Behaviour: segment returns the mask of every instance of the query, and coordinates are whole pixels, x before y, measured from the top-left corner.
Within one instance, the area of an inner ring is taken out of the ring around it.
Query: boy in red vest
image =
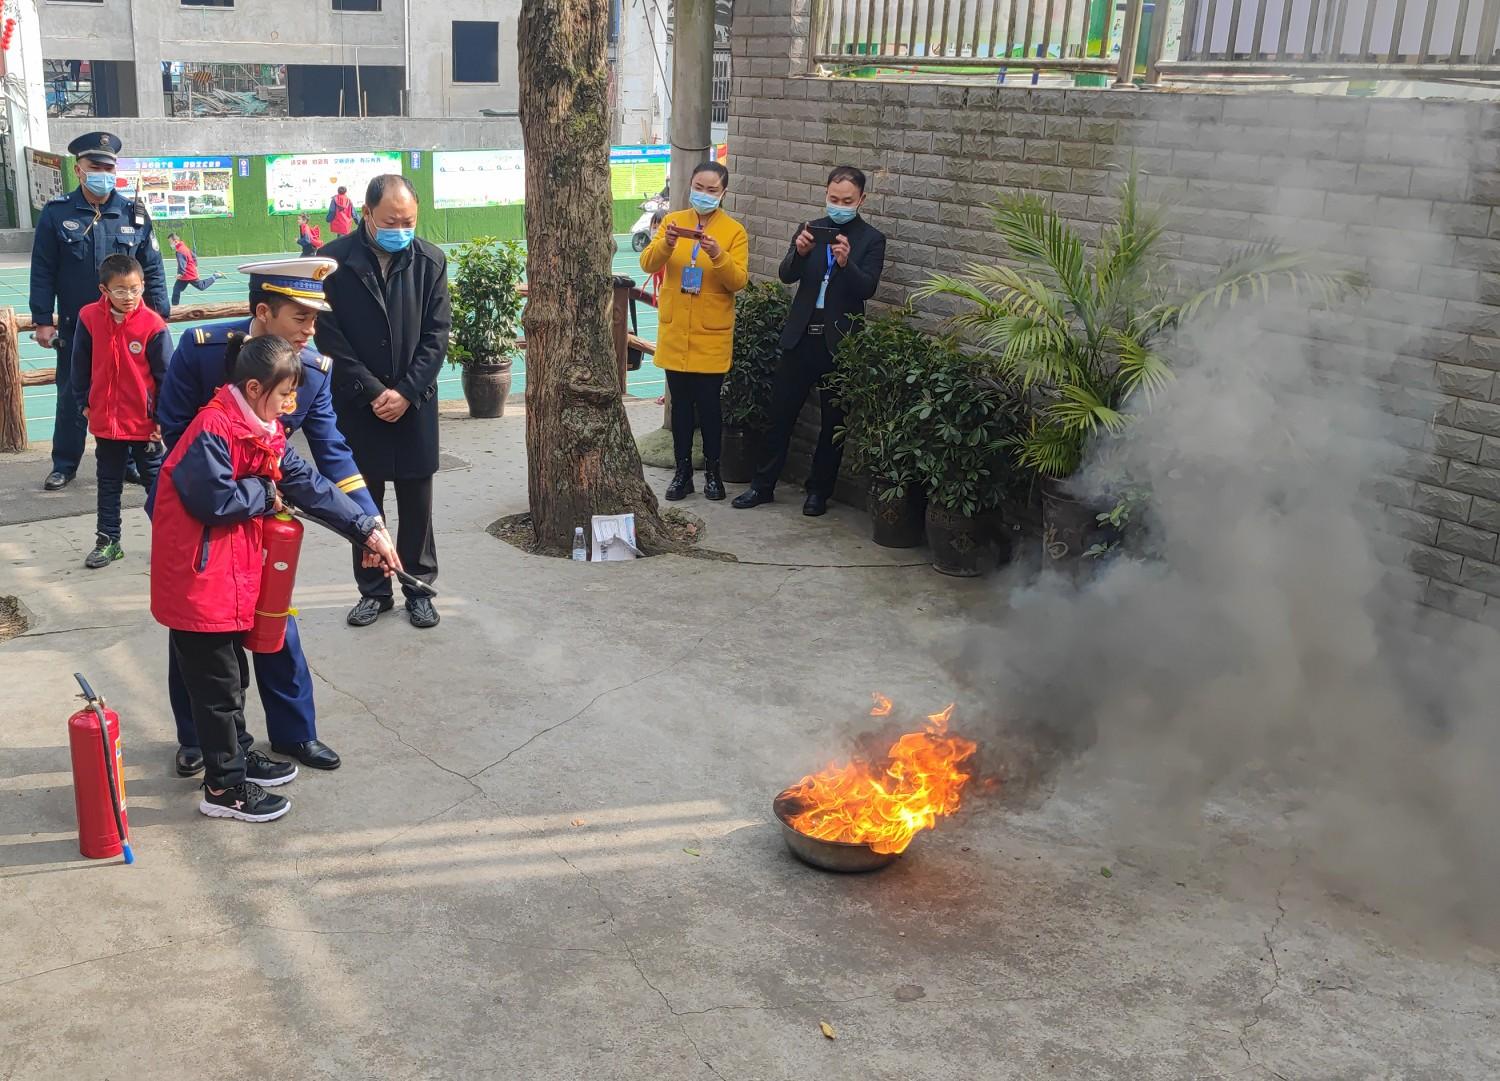
[[[165,321],[143,302],[144,276],[140,263],[126,254],[106,256],[100,267],[100,299],[81,310],[73,344],[73,389],[89,430],[95,436],[98,480],[96,547],[85,560],[85,566],[95,570],[123,557],[121,545],[121,498],[127,458],[133,460],[148,491],[161,467],[160,432],[155,419],[156,403],[172,346]]]
[[[170,233],[168,239],[176,255],[177,269],[171,302],[173,306],[178,305],[186,288],[190,286],[201,291],[208,289],[226,275],[216,272],[206,279],[200,278],[196,254],[176,233]]]

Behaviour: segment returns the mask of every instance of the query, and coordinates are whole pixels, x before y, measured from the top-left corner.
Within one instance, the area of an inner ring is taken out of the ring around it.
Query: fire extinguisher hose
[[[121,842],[124,863],[128,865],[134,862],[133,850],[123,823],[118,785],[115,770],[116,757],[110,743],[108,722],[102,707],[102,703],[81,673],[74,673],[74,677],[83,692],[82,696],[95,714],[99,722],[105,771],[117,834]]]
[[[364,541],[355,536],[347,534],[342,530],[287,502],[285,494],[281,492],[281,498],[287,509],[304,520],[314,522],[357,546],[364,547]],[[438,596],[438,591],[436,587],[413,576],[403,570],[394,570],[394,574],[403,585],[423,592],[429,596]]]

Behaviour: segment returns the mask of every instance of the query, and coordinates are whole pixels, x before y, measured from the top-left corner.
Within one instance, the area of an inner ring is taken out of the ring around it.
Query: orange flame
[[[859,759],[806,777],[780,796],[799,810],[788,823],[799,832],[820,840],[868,845],[878,853],[902,853],[916,834],[959,808],[961,792],[971,775],[959,769],[978,750],[975,742],[948,734],[947,725],[955,707],[951,705],[930,717],[923,731],[905,733],[890,748],[885,762],[877,765]],[[873,716],[888,716],[892,707],[889,699],[876,694]]]
[[[890,698],[877,692],[872,694],[873,704],[870,713],[871,716],[878,717],[884,717],[889,715],[893,709],[893,704]]]

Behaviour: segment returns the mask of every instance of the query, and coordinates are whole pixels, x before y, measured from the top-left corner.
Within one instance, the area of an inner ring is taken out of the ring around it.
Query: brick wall
[[[1391,477],[1372,478],[1384,507],[1385,551],[1408,568],[1428,604],[1500,625],[1500,247],[1500,106],[1478,102],[1356,99],[1261,93],[1168,93],[806,78],[807,0],[741,0],[736,6],[734,92],[729,120],[734,213],[748,226],[753,274],[773,276],[792,228],[822,205],[826,169],[843,160],[862,165],[873,178],[867,214],[891,239],[879,301],[900,304],[933,272],[1002,250],[989,228],[990,206],[1003,191],[1045,192],[1087,237],[1111,217],[1120,168],[1133,161],[1145,174],[1146,198],[1172,207],[1177,249],[1185,267],[1215,265],[1237,244],[1256,235],[1275,235],[1341,255],[1370,272],[1373,289],[1355,313],[1319,316],[1313,330],[1320,352],[1334,352],[1377,382],[1406,458]]]

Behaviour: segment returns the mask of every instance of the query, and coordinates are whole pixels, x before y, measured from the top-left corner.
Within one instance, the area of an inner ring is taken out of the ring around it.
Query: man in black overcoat
[[[432,519],[432,481],[439,464],[438,377],[447,354],[451,317],[445,255],[438,246],[415,236],[419,208],[415,191],[407,178],[394,174],[375,177],[368,185],[361,224],[354,232],[323,247],[318,254],[338,260],[339,268],[323,284],[332,311],[319,317],[315,340],[319,351],[332,359],[332,394],[340,425],[376,505],[383,510],[386,484],[394,486],[398,519],[397,550],[407,571],[425,582],[435,581],[437,566]],[[350,625],[364,628],[393,607],[392,580],[363,566],[356,555],[353,570],[362,596],[347,617]],[[406,588],[406,608],[413,627],[434,628],[440,619],[430,599]]]

